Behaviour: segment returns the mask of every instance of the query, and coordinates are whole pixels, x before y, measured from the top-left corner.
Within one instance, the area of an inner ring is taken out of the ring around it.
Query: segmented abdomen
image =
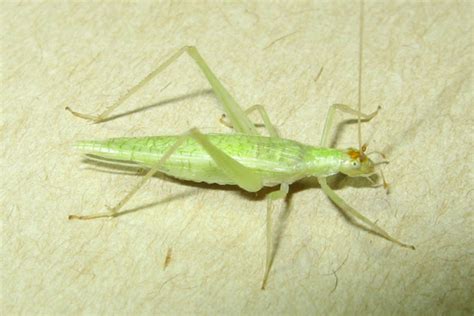
[[[238,134],[208,134],[208,138],[215,146],[239,162],[262,175],[264,185],[274,185],[282,182],[293,182],[292,177],[301,178],[298,173],[304,166],[304,157],[307,146],[294,141],[260,136],[253,136]],[[135,162],[148,167],[154,166],[166,152],[177,140],[179,136],[153,136],[137,138],[117,138],[100,141],[79,141],[74,147],[82,152],[103,158]],[[224,184],[236,184],[221,171],[210,157],[198,143],[189,138],[175,151],[160,169],[162,172],[180,179],[202,182]]]

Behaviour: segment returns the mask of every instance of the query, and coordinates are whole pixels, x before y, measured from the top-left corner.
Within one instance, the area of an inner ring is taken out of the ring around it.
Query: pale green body
[[[280,185],[279,190],[271,192],[267,195],[266,245],[266,260],[262,290],[265,286],[271,266],[273,250],[272,227],[272,201],[286,198],[289,191],[289,184],[308,176],[315,176],[326,194],[349,218],[360,220],[376,233],[404,247],[415,247],[400,242],[350,206],[329,187],[326,177],[340,172],[350,176],[370,177],[374,172],[374,164],[365,154],[359,138],[359,149],[340,150],[326,147],[330,144],[329,132],[336,109],[358,117],[360,127],[360,119],[369,120],[377,114],[378,110],[370,114],[365,114],[342,104],[332,104],[328,114],[321,139],[321,147],[314,147],[280,137],[262,105],[253,105],[244,111],[224,87],[210,69],[195,47],[185,46],[176,52],[108,108],[98,116],[87,115],[67,109],[76,116],[98,122],[110,119],[109,114],[135,92],[172,63],[183,53],[187,53],[196,63],[209,82],[221,104],[229,122],[228,126],[233,128],[236,134],[202,134],[196,127],[179,136],[158,136],[135,138],[117,138],[100,141],[80,141],[74,146],[94,160],[114,164],[142,166],[151,168],[142,179],[123,199],[107,212],[87,215],[70,215],[68,219],[93,219],[105,217],[115,217],[130,211],[118,212],[128,200],[158,171],[180,179],[202,182],[222,184],[234,184],[249,192],[256,192],[264,186]],[[258,112],[270,137],[260,136],[255,124],[247,117],[253,110]]]
[[[295,141],[286,139],[240,134],[207,134],[208,139],[219,149],[243,165],[257,172],[261,177],[263,186],[272,186],[284,183],[289,184],[308,176],[329,176],[339,172],[342,162],[347,159],[347,154],[343,151],[331,148],[322,148],[305,145]],[[79,151],[98,157],[123,161],[131,161],[147,167],[153,167],[160,160],[163,155],[177,140],[179,136],[150,136],[152,137],[129,138],[115,138],[102,141],[80,141],[75,146]],[[204,149],[193,138],[188,138],[169,158],[159,170],[164,173],[179,179],[201,182],[223,184],[237,184],[220,170],[214,161]]]

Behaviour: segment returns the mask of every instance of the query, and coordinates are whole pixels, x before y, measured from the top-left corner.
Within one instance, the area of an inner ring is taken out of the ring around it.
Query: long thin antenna
[[[364,20],[364,4],[363,0],[360,0],[360,13],[359,34],[360,38],[359,39],[359,71],[358,94],[358,111],[361,112],[362,92],[362,72],[363,50],[363,42]],[[362,147],[362,140],[361,121],[361,117],[359,113],[358,117],[358,133],[359,151],[362,156],[362,152],[363,154]]]

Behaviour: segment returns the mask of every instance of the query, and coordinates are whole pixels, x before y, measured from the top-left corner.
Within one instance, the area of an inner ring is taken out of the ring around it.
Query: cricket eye
[[[357,168],[361,167],[360,166],[360,163],[358,161],[354,160],[351,162],[352,167]]]

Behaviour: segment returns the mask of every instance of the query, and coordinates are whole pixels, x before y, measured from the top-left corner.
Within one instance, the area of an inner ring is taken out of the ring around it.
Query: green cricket
[[[75,116],[98,123],[107,120],[112,112],[133,94],[165,69],[183,54],[187,53],[195,62],[207,79],[222,106],[228,121],[220,120],[233,129],[236,133],[224,134],[203,134],[196,127],[180,135],[79,141],[75,144],[75,148],[86,154],[89,159],[106,163],[139,167],[149,169],[145,175],[122,200],[106,212],[87,215],[70,215],[69,219],[84,220],[116,217],[127,202],[155,173],[160,172],[179,179],[225,185],[235,185],[249,192],[255,192],[265,187],[279,186],[278,190],[272,192],[267,195],[266,226],[266,260],[261,288],[265,289],[272,262],[272,207],[273,201],[285,198],[289,190],[289,185],[305,177],[316,177],[324,193],[350,218],[359,220],[375,233],[403,247],[415,249],[415,247],[399,241],[345,202],[327,183],[327,177],[340,173],[353,177],[363,177],[368,178],[377,173],[383,175],[377,166],[387,161],[374,162],[368,156],[372,154],[384,155],[378,152],[365,153],[367,146],[361,143],[361,122],[371,120],[378,112],[380,108],[369,114],[360,112],[361,96],[363,16],[363,6],[361,2],[360,21],[359,72],[359,107],[357,111],[347,105],[335,104],[330,107],[325,123],[319,147],[308,145],[280,137],[263,106],[255,105],[244,111],[216,77],[195,47],[187,46],[181,48],[102,113],[96,116],[79,113],[67,108]],[[336,111],[341,111],[357,117],[359,130],[359,148],[338,149],[329,147],[331,129]],[[259,113],[269,136],[262,136],[257,129],[256,124],[249,119],[248,115],[255,110]]]

